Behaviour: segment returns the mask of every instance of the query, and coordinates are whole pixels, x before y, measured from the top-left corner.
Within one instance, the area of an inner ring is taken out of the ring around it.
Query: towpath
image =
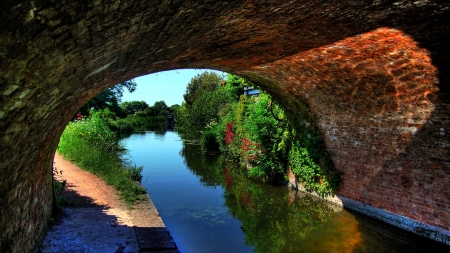
[[[103,252],[107,253],[134,252],[163,252],[174,253],[178,252],[176,245],[165,226],[150,198],[137,204],[131,210],[118,198],[117,191],[96,176],[83,170],[56,154],[54,160],[54,167],[62,173],[57,175],[59,181],[66,180],[67,184],[62,194],[72,205],[71,207],[62,207],[62,213],[48,231],[38,248],[36,252]]]

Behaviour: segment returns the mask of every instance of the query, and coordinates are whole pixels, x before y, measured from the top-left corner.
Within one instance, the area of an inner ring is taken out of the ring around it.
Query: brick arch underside
[[[14,1],[2,3],[0,18],[0,105],[0,184],[0,250],[17,252],[32,251],[37,240],[42,234],[51,211],[51,162],[60,134],[76,110],[101,91],[117,83],[140,75],[178,68],[213,68],[237,74],[250,79],[271,93],[285,108],[295,114],[301,103],[306,103],[314,114],[337,169],[343,172],[344,185],[339,195],[448,231],[450,226],[450,156],[449,151],[450,141],[448,51],[450,23],[448,19],[450,4],[437,1],[392,4],[388,1],[361,1],[357,4],[321,1],[293,1],[280,4],[276,1],[242,1],[207,3],[192,1],[129,1],[74,1],[53,3],[46,1],[19,4]]]

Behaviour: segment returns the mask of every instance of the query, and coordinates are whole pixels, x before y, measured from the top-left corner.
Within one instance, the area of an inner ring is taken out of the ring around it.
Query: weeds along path
[[[118,208],[126,210],[126,206],[118,198],[117,191],[112,187],[106,184],[104,180],[88,172],[81,169],[74,164],[66,160],[58,154],[55,154],[54,161],[54,166],[58,172],[63,172],[57,175],[58,181],[65,180],[67,181],[66,188],[62,195],[70,201],[75,202],[75,206],[79,207],[95,205],[102,206],[112,209],[116,209]]]

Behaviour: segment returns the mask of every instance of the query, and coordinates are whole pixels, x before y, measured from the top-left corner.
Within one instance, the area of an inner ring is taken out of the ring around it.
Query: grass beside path
[[[126,150],[119,145],[117,136],[96,113],[90,118],[85,120],[69,123],[61,137],[57,152],[65,158],[74,162],[77,166],[94,174],[104,179],[107,184],[111,185],[118,190],[120,196],[128,206],[132,206],[138,200],[142,200],[146,191],[141,185],[135,182],[142,179],[141,172],[143,167],[124,166],[119,156]]]

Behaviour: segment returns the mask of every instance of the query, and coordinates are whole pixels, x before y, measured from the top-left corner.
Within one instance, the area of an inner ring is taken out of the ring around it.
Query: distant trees
[[[135,92],[137,84],[134,80],[130,80],[118,84],[115,86],[107,89],[96,96],[87,103],[79,110],[83,116],[84,119],[92,116],[91,114],[93,110],[103,120],[104,120],[113,131],[123,133],[130,133],[137,130],[141,130],[153,125],[164,123],[168,114],[171,113],[175,113],[180,106],[176,104],[169,107],[164,101],[156,101],[153,106],[149,106],[145,101],[129,101],[121,102],[125,88],[130,92]]]
[[[168,114],[169,112],[169,108],[164,101],[158,101],[154,103],[153,108],[156,114],[156,116],[164,116]]]
[[[107,89],[96,96],[83,106],[79,111],[84,115],[89,115],[89,111],[93,109],[97,111],[107,109],[110,116],[117,116],[121,118],[124,118],[130,115],[145,116],[165,116],[170,113],[174,113],[181,105],[175,104],[170,107],[166,105],[165,101],[156,101],[153,106],[149,106],[145,101],[126,101],[121,103],[123,93],[126,89],[130,92],[135,92],[137,84],[134,80],[129,80],[124,82],[120,83],[113,87]]]
[[[123,96],[124,89],[126,89],[130,92],[135,92],[137,84],[134,80],[129,80],[118,84],[113,87],[107,89],[96,96],[83,106],[80,110],[83,115],[89,115],[89,111],[92,109],[99,110],[108,108],[110,111],[118,115],[120,115],[122,111],[119,105]]]
[[[172,113],[176,113],[177,111],[181,106],[177,104],[175,104],[169,107],[169,108]]]
[[[122,103],[121,102],[120,106],[124,114],[128,115],[134,115],[143,117],[166,116],[170,113],[175,113],[180,106],[176,104],[169,107],[166,105],[165,101],[159,101],[155,102],[153,106],[149,106],[145,101],[126,101]]]
[[[121,109],[122,107],[123,112],[129,115],[135,114],[136,112],[145,111],[150,106],[144,101],[126,101],[120,104]]]

